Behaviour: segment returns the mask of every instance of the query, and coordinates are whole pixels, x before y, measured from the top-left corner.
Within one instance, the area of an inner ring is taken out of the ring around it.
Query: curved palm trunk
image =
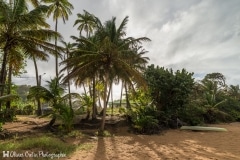
[[[71,109],[71,112],[73,112],[72,103],[71,96],[70,92],[71,94],[70,84],[70,80],[68,80],[68,87],[69,101],[69,105]],[[69,52],[67,52],[67,60],[69,57]],[[69,75],[69,69],[67,69],[67,75]]]
[[[129,109],[131,108],[129,100],[128,91],[126,82],[124,86],[125,86],[126,102],[126,108]]]
[[[112,100],[111,107],[111,116],[113,116],[113,107],[114,109],[113,102],[113,90],[111,86],[111,102]],[[111,85],[112,85],[112,84],[111,83]]]
[[[99,90],[98,93],[98,100],[99,108],[102,108],[101,99],[101,95]]]
[[[57,36],[55,36],[55,55],[56,53],[55,57],[55,61],[56,73],[56,77],[58,80],[59,75],[58,70],[58,61],[57,48],[56,50],[57,46]],[[58,24],[58,19],[56,19],[55,28],[55,32],[57,32]]]
[[[40,86],[40,80],[41,80],[38,74],[38,69],[36,59],[34,55],[33,57],[34,66],[35,70],[36,80],[37,86]],[[37,115],[40,116],[42,115],[42,111],[41,106],[40,98],[36,97],[37,105]]]
[[[11,90],[12,76],[12,66],[13,65],[9,64],[8,78],[8,82],[7,93],[8,95],[11,94]],[[6,108],[9,109],[10,109],[11,105],[11,101],[7,101],[6,104]]]
[[[0,96],[3,96],[4,94],[5,85],[6,77],[6,70],[7,60],[8,54],[7,43],[4,48],[2,63],[0,77],[0,85],[1,89]],[[1,110],[1,105],[2,105],[0,101],[0,108]]]
[[[124,85],[124,81],[122,81],[122,84],[120,96],[120,108],[122,105],[122,98]]]
[[[100,129],[99,133],[100,135],[103,134],[104,129],[105,125],[106,116],[107,102],[107,85],[109,84],[108,80],[109,82],[108,78],[109,80],[109,74],[107,70],[105,76],[106,78],[104,88],[104,95],[103,104],[104,102],[103,106],[104,104],[103,113],[102,120]]]
[[[82,83],[85,95],[87,95],[87,93],[86,88],[84,82],[83,85]]]
[[[96,116],[97,112],[96,103],[96,81],[94,76],[93,79],[93,95],[92,93],[93,99],[92,114],[92,118],[93,120],[97,118]]]

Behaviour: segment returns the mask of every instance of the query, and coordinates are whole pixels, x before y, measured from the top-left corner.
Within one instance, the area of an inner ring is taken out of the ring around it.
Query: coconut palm
[[[8,58],[8,66],[7,83],[7,95],[10,95],[12,90],[12,75],[15,74],[13,75],[18,75],[23,66],[23,65],[20,64],[24,64],[24,55],[20,52],[16,50],[11,50],[10,53],[11,53]],[[7,101],[6,106],[6,108],[10,109],[11,103],[11,101]]]
[[[78,18],[75,22],[74,25],[75,27],[78,23],[79,24],[78,29],[80,34],[80,38],[82,35],[82,31],[84,31],[86,32],[86,36],[88,39],[97,28],[97,25],[96,20],[98,20],[99,19],[92,14],[91,14],[85,10],[84,9],[84,14],[80,14],[80,13],[77,14]],[[85,83],[89,84],[89,90],[90,96],[91,96],[93,100],[92,113],[92,119],[96,119],[96,115],[97,111],[96,106],[96,82],[95,75],[94,75],[90,78],[92,79],[87,79]],[[76,37],[72,36],[73,39],[79,39]],[[86,116],[89,117],[89,116],[90,115]],[[83,85],[84,87],[84,82]],[[85,92],[86,94],[86,91]]]
[[[77,29],[78,29],[80,33],[80,37],[82,35],[82,31],[85,31],[86,33],[86,37],[90,37],[90,36],[94,31],[96,27],[95,16],[92,14],[91,14],[85,10],[84,9],[84,14],[82,14],[78,13],[77,15],[78,19],[75,21],[74,25],[75,27],[78,23],[79,25]]]
[[[65,88],[65,86],[59,82],[59,79],[55,78],[48,81],[47,80],[48,85],[46,88],[41,86],[34,86],[29,89],[29,93],[28,98],[40,98],[48,102],[52,108],[53,110],[52,114],[51,112],[52,118],[53,119],[49,122],[49,126],[52,127],[55,122],[57,118],[61,118],[61,119],[65,124],[68,129],[72,127],[68,126],[73,124],[69,122],[72,122],[74,114],[72,108],[68,106],[65,104],[65,100],[67,100],[69,96],[67,95],[63,96]]]
[[[49,9],[47,13],[47,16],[53,15],[53,19],[55,22],[55,32],[59,31],[58,30],[58,19],[61,18],[62,18],[63,22],[65,23],[66,20],[68,20],[68,16],[72,14],[71,10],[74,8],[72,4],[67,1],[69,0],[43,0],[41,1],[47,4],[51,4],[49,5]],[[57,79],[59,75],[58,70],[58,57],[59,57],[56,53],[55,59],[56,75]],[[58,39],[56,35],[55,40],[55,46],[57,46],[57,43]]]
[[[229,88],[228,93],[233,99],[238,100],[240,97],[240,89],[239,85],[230,85]]]
[[[132,68],[134,68],[140,72],[143,72],[146,67],[147,62],[148,64],[149,58],[147,57],[143,57],[147,52],[141,47],[143,46],[131,46],[130,48],[132,52],[128,55],[129,64],[130,64]],[[125,89],[125,96],[126,100],[127,108],[130,108],[130,104],[128,94],[128,88],[133,89],[134,92],[134,85],[132,85],[131,81],[130,83],[126,81],[122,81],[122,84],[121,95],[124,87]],[[120,106],[121,104],[122,98],[122,94],[120,97]]]
[[[66,58],[67,59],[68,59],[70,55],[69,55],[71,51],[73,48],[73,44],[71,43],[67,43],[63,41],[60,42],[63,44],[65,50]],[[70,81],[69,79],[67,83],[68,87],[69,101],[69,105],[72,109],[72,103],[71,96],[70,92],[71,93],[70,85]],[[67,76],[69,74],[69,70],[67,68]]]
[[[51,39],[55,37],[61,38],[60,34],[48,29],[50,26],[46,22],[45,18],[45,14],[49,8],[47,6],[41,5],[37,7],[30,11],[28,10],[27,5],[25,0],[14,0],[11,6],[7,3],[3,1],[0,1],[0,26],[1,30],[0,37],[0,45],[3,49],[2,65],[1,69],[0,78],[0,84],[3,86],[1,91],[1,95],[3,95],[6,77],[6,67],[8,63],[8,58],[11,53],[14,49],[15,51],[20,50],[22,53],[27,54],[31,51],[35,50],[36,51],[45,51],[56,54],[56,52],[53,52],[55,47],[51,42],[50,44]],[[55,48],[59,51],[61,49],[58,47]]]
[[[91,77],[91,75],[98,75],[102,77],[104,84],[104,92],[103,105],[104,103],[102,122],[100,128],[101,133],[104,130],[106,113],[107,103],[107,95],[110,83],[112,78],[117,76],[121,79],[123,79],[126,81],[134,81],[141,85],[145,86],[146,85],[145,81],[140,72],[131,66],[128,59],[128,55],[132,52],[130,48],[126,47],[127,46],[141,44],[142,41],[149,41],[149,39],[145,37],[139,38],[137,39],[130,37],[125,38],[126,33],[125,31],[126,25],[128,21],[128,17],[125,17],[119,27],[117,29],[115,22],[117,18],[113,18],[105,23],[104,25],[98,22],[97,30],[93,36],[97,41],[93,41],[90,36],[90,38],[81,37],[81,43],[85,46],[91,46],[91,50],[87,50],[87,48],[80,48],[75,52],[80,54],[77,56],[69,59],[63,62],[66,66],[63,70],[70,68],[70,72],[68,77],[65,77],[65,80],[77,78],[81,81],[85,80],[87,78]]]

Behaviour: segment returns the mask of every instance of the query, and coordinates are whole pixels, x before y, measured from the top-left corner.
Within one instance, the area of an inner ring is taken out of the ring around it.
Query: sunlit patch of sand
[[[240,123],[233,123],[229,124],[216,125],[225,128],[229,131],[227,132],[194,132],[190,131],[168,130],[164,134],[160,135],[136,135],[128,133],[127,129],[121,130],[113,137],[98,138],[98,139],[91,142],[93,146],[90,150],[80,150],[70,156],[69,160],[105,160],[109,159],[120,160],[164,160],[168,159],[181,160],[206,160],[210,159],[219,160],[238,160],[240,156],[240,149],[239,145],[240,139]]]

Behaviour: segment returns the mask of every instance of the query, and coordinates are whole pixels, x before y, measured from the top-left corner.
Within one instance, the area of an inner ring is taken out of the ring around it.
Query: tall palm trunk
[[[35,69],[36,80],[37,86],[40,86],[40,82],[41,84],[40,80],[41,80],[39,77],[37,64],[35,56],[33,56],[34,67]],[[42,115],[42,112],[40,98],[38,97],[36,97],[37,105],[37,115],[40,116]]]
[[[11,90],[12,76],[12,64],[9,64],[8,77],[8,82],[7,93],[8,95],[11,94]],[[6,104],[6,108],[9,109],[10,109],[11,105],[11,101],[7,101]]]
[[[96,103],[96,81],[94,76],[93,79],[93,95],[92,93],[93,99],[92,114],[92,119],[96,119],[97,117],[96,116],[97,112]]]
[[[131,108],[129,100],[128,91],[127,84],[126,81],[124,86],[125,86],[126,102],[126,106],[128,110],[129,109]]]
[[[69,101],[69,105],[71,109],[72,112],[73,110],[72,105],[71,94],[70,81],[69,79],[67,83],[68,83],[68,87]],[[67,60],[69,57],[69,51],[67,51]],[[69,74],[69,69],[67,69],[67,77]],[[64,58],[65,60],[65,57]]]
[[[113,90],[111,86],[111,102],[112,100],[111,107],[111,113],[112,111],[111,116],[113,116],[113,107],[114,109],[113,102]],[[111,83],[111,85],[112,85],[112,84]]]
[[[100,129],[100,132],[99,130],[100,134],[104,134],[103,133],[105,126],[106,115],[107,103],[107,87],[109,83],[108,80],[109,82],[109,75],[108,71],[106,71],[105,75],[106,81],[105,79],[104,92],[104,97],[103,101],[104,105],[103,103],[104,106],[103,111],[102,121]]]
[[[84,83],[82,83],[85,95],[87,95],[87,93],[86,88]]]
[[[57,80],[59,76],[58,69],[58,59],[57,48],[56,50],[57,46],[57,36],[55,36],[55,52],[56,56],[55,54],[55,60],[56,74],[56,75]],[[56,19],[55,26],[55,32],[57,32],[58,26],[58,19]]]
[[[6,68],[7,62],[8,52],[7,45],[8,47],[7,43],[4,48],[2,63],[0,77],[0,85],[1,89],[0,96],[3,96],[4,94],[5,85],[6,77]],[[0,108],[1,110],[1,105],[2,105],[0,101]]]
[[[124,81],[122,81],[122,84],[120,96],[120,108],[122,105],[122,98],[124,86]]]

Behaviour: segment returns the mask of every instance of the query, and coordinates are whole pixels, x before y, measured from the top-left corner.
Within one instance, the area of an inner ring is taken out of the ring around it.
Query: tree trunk
[[[124,81],[122,81],[121,93],[120,98],[120,108],[122,105],[122,98],[124,85]]]
[[[111,89],[111,101],[112,99],[111,108],[111,113],[112,111],[111,116],[113,116],[113,95],[112,86]],[[111,83],[111,85],[112,85],[112,84]]]
[[[109,87],[107,87],[109,83],[108,82],[109,75],[108,71],[106,71],[105,78],[106,78],[104,88],[104,97],[103,102],[104,104],[103,113],[101,125],[99,132],[100,135],[104,133],[103,132],[105,127],[106,114],[107,104],[107,88]]]
[[[84,83],[82,83],[85,95],[87,95],[86,88]]]
[[[0,85],[1,89],[0,96],[3,96],[4,94],[5,85],[6,75],[6,70],[7,60],[8,54],[8,50],[6,46],[8,45],[6,44],[4,48],[2,63],[0,77]],[[1,105],[2,105],[0,101],[0,108],[1,110]]]
[[[9,96],[11,94],[11,90],[12,76],[12,66],[13,65],[9,64],[8,78],[8,82],[7,93]],[[6,104],[6,108],[9,109],[10,109],[11,105],[11,101],[7,101]]]
[[[57,36],[55,36],[55,55],[56,53],[55,57],[55,61],[56,73],[56,78],[58,79],[59,76],[58,71],[58,60],[57,47]],[[58,24],[58,19],[56,19],[55,28],[55,32],[57,32]]]
[[[125,87],[126,101],[126,108],[129,109],[130,109],[131,106],[130,105],[128,94],[127,84],[125,82]]]
[[[97,112],[96,103],[96,84],[95,77],[93,77],[93,95],[92,93],[93,99],[92,114],[92,118],[93,120],[97,118],[96,116]]]
[[[70,80],[68,78],[68,87],[69,101],[69,105],[72,111],[73,111],[72,105],[71,94],[70,84]],[[69,75],[69,69],[67,69],[67,75]],[[70,53],[67,53],[67,57],[68,59],[68,54]]]
[[[34,55],[33,54],[33,59],[35,71],[36,79],[37,86],[38,86],[42,85],[40,84],[41,82],[40,83],[41,80],[38,74],[38,69],[36,59]],[[40,116],[42,115],[42,112],[40,98],[38,97],[36,97],[37,105],[37,115]]]

